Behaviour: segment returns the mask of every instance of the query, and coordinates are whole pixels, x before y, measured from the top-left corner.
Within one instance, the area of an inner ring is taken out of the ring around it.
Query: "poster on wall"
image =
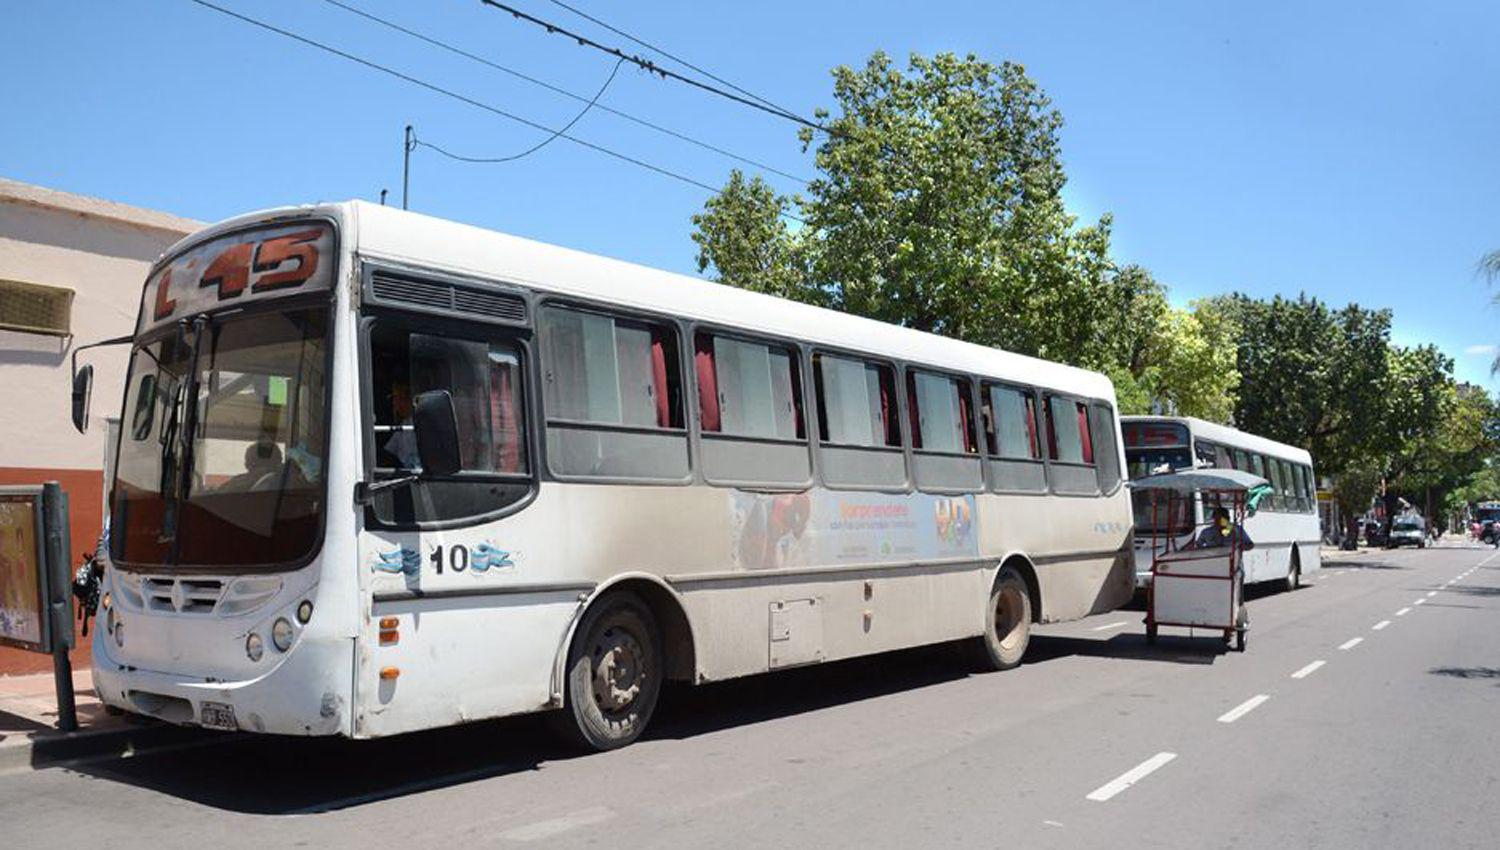
[[[42,523],[42,488],[0,488],[0,644],[36,651],[49,651],[46,639],[46,603]]]
[[[905,495],[818,490],[799,493],[777,494],[731,491],[732,562],[738,569],[754,570],[845,565],[905,563],[977,556],[978,549],[973,496],[946,497],[920,493]]]

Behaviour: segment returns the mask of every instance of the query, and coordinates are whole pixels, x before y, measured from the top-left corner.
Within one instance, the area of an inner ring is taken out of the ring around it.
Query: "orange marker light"
[[[397,617],[382,617],[379,622],[379,626],[381,630],[397,629],[399,622]]]
[[[379,641],[381,645],[387,645],[399,643],[399,632],[395,630],[384,630],[379,633]]]
[[[379,677],[382,680],[393,681],[399,677],[400,673],[399,669],[395,667],[385,667],[380,670]]]

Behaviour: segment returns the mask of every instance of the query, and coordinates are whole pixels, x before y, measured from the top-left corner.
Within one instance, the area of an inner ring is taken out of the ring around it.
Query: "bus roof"
[[[1185,424],[1193,435],[1217,443],[1309,465],[1313,464],[1310,453],[1301,448],[1281,443],[1227,426],[1192,417],[1147,416],[1134,415],[1121,417],[1122,423],[1141,422],[1158,422]]]
[[[216,233],[292,216],[327,215],[339,220],[343,251],[435,270],[514,283],[539,291],[578,297],[823,344],[1001,380],[1010,380],[1114,402],[1113,384],[1100,373],[889,324],[784,299],[356,199],[342,203],[280,208],[239,216],[188,237],[167,251],[169,256]]]

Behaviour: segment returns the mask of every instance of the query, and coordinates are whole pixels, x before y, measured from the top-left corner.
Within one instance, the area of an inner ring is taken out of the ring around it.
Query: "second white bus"
[[[1305,450],[1192,417],[1125,416],[1122,420],[1129,477],[1135,479],[1162,471],[1205,466],[1241,470],[1267,479],[1274,491],[1260,502],[1256,513],[1246,519],[1244,528],[1255,546],[1244,553],[1245,583],[1280,582],[1288,589],[1299,587],[1302,577],[1321,568],[1321,531],[1316,500],[1316,485],[1311,456]],[[1137,585],[1142,588],[1150,579],[1149,551],[1153,518],[1144,494],[1135,495]],[[1193,516],[1169,518],[1174,527],[1201,525],[1209,520],[1201,500],[1195,503]]]

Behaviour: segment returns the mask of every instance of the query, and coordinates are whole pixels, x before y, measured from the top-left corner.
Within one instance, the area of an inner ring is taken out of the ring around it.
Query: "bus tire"
[[[976,657],[983,669],[997,671],[1012,669],[1020,664],[1029,643],[1029,629],[1032,618],[1031,599],[1028,585],[1024,577],[1012,567],[1006,566],[1000,570],[994,583],[987,608],[986,633],[976,641]]]
[[[599,752],[619,748],[636,741],[649,723],[659,696],[665,670],[660,631],[650,608],[637,595],[627,592],[611,593],[590,606],[576,630],[569,652],[566,669],[564,709],[553,714],[554,728],[573,745]]]
[[[1295,544],[1293,544],[1290,556],[1289,570],[1285,579],[1284,588],[1285,591],[1292,591],[1301,587],[1301,579],[1300,556]]]

